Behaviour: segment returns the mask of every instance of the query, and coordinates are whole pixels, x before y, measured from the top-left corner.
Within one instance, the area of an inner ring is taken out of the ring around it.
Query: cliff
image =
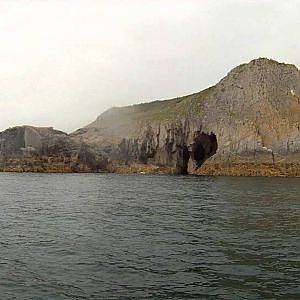
[[[46,127],[42,128],[30,126],[17,126],[19,127],[10,128],[0,133],[0,171],[16,171],[21,172],[25,171],[38,172],[87,172],[100,171],[106,168],[106,159],[96,155],[85,143],[79,143],[73,139],[66,133],[61,131],[55,130],[51,127]]]
[[[269,163],[273,165],[278,162],[299,163],[300,143],[300,73],[297,67],[263,58],[261,58],[237,67],[231,71],[216,85],[198,93],[169,100],[141,104],[120,108],[112,108],[98,117],[96,121],[72,134],[75,139],[86,142],[96,148],[101,147],[103,152],[112,160],[122,163],[140,162],[147,165],[168,166],[176,173],[199,173],[204,168],[199,168],[206,160],[208,164],[227,164],[248,163],[253,164]]]
[[[157,171],[181,174],[192,173],[198,174],[233,175],[300,175],[300,70],[293,65],[280,63],[264,58],[260,58],[234,68],[216,85],[198,93],[169,100],[159,101],[111,109],[103,113],[92,123],[69,135],[52,129],[39,129],[31,127],[12,129],[0,133],[0,160],[5,158],[7,167],[7,157],[22,159],[32,151],[36,157],[60,157],[61,162],[66,159],[72,161],[70,172],[75,170],[96,171],[103,170],[123,172],[142,171]]]

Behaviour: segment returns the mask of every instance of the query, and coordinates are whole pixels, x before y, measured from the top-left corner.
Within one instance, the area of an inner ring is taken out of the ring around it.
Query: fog
[[[91,122],[101,113],[110,107],[170,98],[196,92],[216,83],[234,67],[257,57],[268,57],[280,61],[300,65],[300,0],[221,0],[217,1],[211,0],[121,0],[99,1],[83,0],[38,0],[32,1],[10,0],[0,1],[0,130],[17,125],[51,126],[69,132],[86,125]]]

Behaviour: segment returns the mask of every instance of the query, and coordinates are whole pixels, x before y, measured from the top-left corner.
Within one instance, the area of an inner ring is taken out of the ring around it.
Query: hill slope
[[[216,85],[199,93],[164,101],[158,101],[119,108],[113,108],[100,115],[94,122],[72,134],[75,138],[105,150],[108,156],[114,160],[129,162],[136,161],[149,164],[169,166],[181,173],[185,173],[187,167],[191,173],[213,154],[218,147],[216,153],[210,160],[221,162],[256,162],[299,161],[300,140],[300,71],[293,65],[280,63],[264,58],[259,58],[247,64],[240,65],[231,71]],[[210,139],[216,135],[217,143]]]
[[[293,65],[281,63],[265,58],[260,58],[234,68],[215,86],[194,94],[163,101],[157,101],[118,108],[112,108],[102,114],[93,122],[69,135],[49,128],[38,128],[29,126],[12,128],[0,133],[0,170],[30,170],[53,171],[53,164],[56,171],[122,171],[126,172],[139,171],[159,171],[183,174],[188,173],[234,175],[300,175],[300,70]]]

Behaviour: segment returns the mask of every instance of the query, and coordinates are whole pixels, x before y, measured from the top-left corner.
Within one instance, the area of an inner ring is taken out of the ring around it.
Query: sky
[[[300,66],[300,0],[119,0],[0,0],[0,130],[17,125],[50,126],[67,132],[71,132],[92,122],[97,116],[110,107],[127,105],[155,100],[172,98],[196,92],[215,84],[235,66],[259,57],[266,57]]]

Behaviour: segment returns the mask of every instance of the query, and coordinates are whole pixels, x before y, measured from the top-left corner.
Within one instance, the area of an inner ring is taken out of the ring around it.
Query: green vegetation
[[[125,107],[121,108],[113,108],[110,112],[106,112],[107,115],[104,117],[108,117],[107,113],[111,114],[111,113],[120,115],[122,119],[126,118],[127,120],[147,122],[158,121],[172,121],[175,119],[188,116],[192,114],[197,114],[201,112],[203,104],[205,99],[213,93],[215,87],[211,87],[195,94],[176,98],[168,100],[155,101],[148,103],[143,103]]]

